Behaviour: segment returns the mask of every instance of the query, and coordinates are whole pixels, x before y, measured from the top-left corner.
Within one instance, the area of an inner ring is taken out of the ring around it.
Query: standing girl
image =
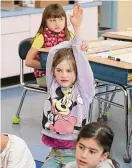
[[[40,56],[38,50],[41,48],[53,47],[61,42],[72,39],[73,35],[68,29],[67,24],[67,19],[66,14],[63,8],[58,4],[51,4],[46,7],[42,16],[42,20],[40,26],[40,27],[33,40],[31,48],[28,53],[26,57],[25,63],[27,67],[28,66],[34,68],[34,74],[36,78],[37,82],[39,86],[45,86],[46,84],[46,78],[45,73],[46,75],[46,70],[44,69],[42,69],[40,62]],[[86,50],[85,45],[83,45],[81,49]]]
[[[49,50],[49,54],[47,59],[46,70],[46,77],[48,92],[48,97],[45,103],[42,123],[43,127],[43,133],[42,140],[45,145],[52,147],[52,151],[50,153],[43,166],[43,168],[56,168],[71,161],[75,161],[75,146],[73,140],[76,138],[79,131],[82,126],[85,125],[88,114],[89,105],[91,104],[94,94],[94,80],[92,71],[88,61],[87,54],[81,51],[80,47],[83,41],[79,37],[80,31],[80,27],[82,20],[82,16],[83,12],[81,7],[76,3],[73,12],[73,14],[70,19],[72,24],[74,28],[75,36],[71,41],[66,41]]]
[[[72,162],[67,164],[65,167],[66,168],[119,168],[119,164],[114,160],[110,159],[109,156],[113,140],[114,136],[114,134],[112,130],[107,126],[100,125],[99,123],[91,123],[89,124],[84,126],[81,130],[78,136],[76,143],[76,162]]]

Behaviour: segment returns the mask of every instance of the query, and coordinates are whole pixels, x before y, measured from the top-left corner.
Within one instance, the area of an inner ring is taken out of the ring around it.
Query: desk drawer
[[[99,64],[94,62],[90,62],[91,67],[95,78],[101,80],[117,84],[126,85],[128,84],[128,70],[119,68],[106,65],[102,64]]]

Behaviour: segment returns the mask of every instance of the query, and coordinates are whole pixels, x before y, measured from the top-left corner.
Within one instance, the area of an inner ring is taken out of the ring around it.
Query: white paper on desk
[[[96,53],[95,56],[103,58],[108,58],[109,52],[109,51],[106,52]]]
[[[132,63],[132,52],[124,54],[121,54],[113,57],[115,58],[119,58],[121,60],[119,61],[130,63]]]
[[[106,33],[112,34],[124,36],[132,37],[132,32],[130,31],[126,31],[122,32],[108,32]]]

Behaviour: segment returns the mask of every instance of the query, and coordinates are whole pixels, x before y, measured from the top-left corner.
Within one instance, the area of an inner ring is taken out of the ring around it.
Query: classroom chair
[[[21,119],[20,118],[20,114],[23,103],[26,95],[27,91],[33,91],[42,93],[46,94],[47,92],[47,88],[45,87],[41,87],[36,84],[37,83],[31,82],[25,82],[24,77],[24,61],[26,58],[26,56],[28,52],[31,47],[31,42],[32,38],[27,38],[29,39],[25,39],[20,42],[18,49],[18,51],[20,59],[20,83],[23,87],[23,91],[20,102],[16,115],[12,117],[12,123],[15,124],[19,124]],[[45,54],[47,54],[46,52]]]

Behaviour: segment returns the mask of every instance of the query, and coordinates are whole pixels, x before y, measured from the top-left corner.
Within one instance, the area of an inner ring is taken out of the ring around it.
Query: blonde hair
[[[75,60],[72,48],[65,48],[58,50],[55,54],[53,60],[52,66],[52,70],[54,73],[54,70],[58,64],[65,60],[66,60],[70,61],[74,72],[77,78],[77,69]]]

